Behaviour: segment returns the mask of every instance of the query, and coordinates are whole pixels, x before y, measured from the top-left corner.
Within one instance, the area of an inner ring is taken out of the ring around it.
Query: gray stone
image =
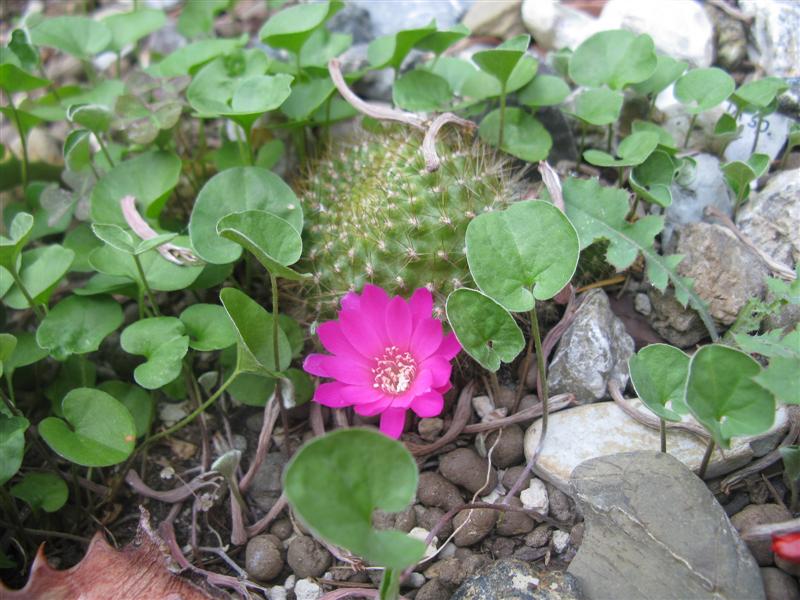
[[[502,433],[492,432],[487,435],[484,444],[487,453],[492,448],[491,460],[493,465],[499,468],[505,468],[520,464],[524,460],[523,443],[524,433],[522,429],[519,425],[513,424],[500,429]]]
[[[714,156],[707,154],[698,154],[692,158],[697,162],[695,168],[684,171],[672,185],[671,189],[673,202],[665,211],[665,225],[661,240],[665,246],[669,244],[672,233],[677,226],[709,220],[704,214],[705,208],[712,206],[731,218],[733,216],[734,198],[720,168],[720,161]]]
[[[547,373],[552,394],[573,393],[580,404],[594,402],[607,396],[607,384],[610,379],[616,380],[624,387],[628,380],[627,360],[634,354],[634,341],[627,332],[623,323],[611,310],[607,296],[603,290],[597,289],[587,293],[572,323],[563,336]]]
[[[444,421],[440,418],[424,418],[419,420],[418,431],[422,439],[428,441],[434,441],[442,431],[444,426]]]
[[[425,0],[404,0],[401,10],[393,10],[385,3],[372,0],[351,0],[352,5],[368,11],[372,24],[374,37],[395,33],[402,30],[426,26],[434,18],[440,30],[455,25],[461,18],[466,8],[472,3],[468,0],[449,0],[445,2],[432,2]]]
[[[580,600],[584,597],[576,580],[570,574],[556,571],[539,571],[532,565],[522,561],[513,559],[503,559],[495,562],[468,579],[457,590],[450,600]]]
[[[437,579],[432,579],[423,585],[419,590],[415,597],[415,600],[449,600],[451,593],[447,586]]]
[[[595,33],[602,30],[606,24],[585,12],[551,0],[523,0],[521,14],[523,22],[539,46],[549,50],[554,50],[566,47],[574,49],[583,41]]]
[[[459,511],[453,519],[453,525],[456,532],[454,536],[453,541],[456,546],[463,547],[470,546],[480,541],[488,535],[492,530],[497,520],[498,515],[498,511],[491,509],[471,509]]]
[[[281,540],[273,534],[257,535],[249,540],[246,547],[246,557],[245,564],[247,572],[250,576],[258,580],[267,581],[273,579],[279,575],[283,569],[284,563],[284,549]]]
[[[468,27],[474,36],[491,36],[505,39],[526,32],[520,16],[520,10],[521,0],[496,0],[492,2],[474,2],[464,16],[462,23]]]
[[[739,241],[731,231],[719,225],[703,223],[695,223],[676,230],[676,253],[685,257],[677,267],[678,274],[693,279],[695,292],[708,304],[710,314],[718,322],[728,326],[734,322],[742,308],[753,298],[763,297],[766,290],[765,280],[769,272],[763,261],[749,248]]]
[[[634,307],[636,311],[645,316],[649,316],[652,312],[652,304],[650,298],[644,293],[639,292],[635,295],[634,300]]]
[[[573,493],[569,485],[569,478],[574,469],[584,461],[623,452],[646,451],[660,448],[660,437],[657,430],[646,427],[627,415],[614,402],[600,402],[571,408],[551,414],[546,440],[533,471],[569,495]],[[748,438],[733,438],[730,449],[723,452],[715,451],[707,472],[707,477],[712,478],[725,474],[747,464],[755,456],[750,444],[754,440],[774,436],[778,432],[785,432],[788,427],[788,418],[785,405],[777,408],[775,422],[770,431],[760,436]],[[667,436],[668,452],[693,470],[699,469],[706,446],[703,440],[692,434],[682,431],[670,430]],[[538,444],[542,420],[537,420],[527,431],[525,441],[525,454],[529,459]],[[651,414],[636,400],[630,400],[631,404],[639,410]]]
[[[713,24],[716,50],[716,64],[729,71],[737,68],[747,55],[747,32],[743,22],[709,3],[705,3],[704,7]]]
[[[532,531],[536,524],[533,518],[522,512],[511,511],[501,512],[496,525],[496,530],[499,535],[511,537],[528,533]],[[510,498],[509,505],[519,507],[523,505],[517,497]]]
[[[774,175],[760,192],[754,193],[738,212],[736,219],[736,223],[742,233],[758,247],[778,262],[790,268],[800,261],[800,168],[788,171],[781,171]]]
[[[583,542],[568,570],[579,582],[587,597],[598,598],[701,600],[761,600],[765,598],[758,567],[707,486],[673,456],[655,451],[618,454],[588,461],[576,468],[571,480],[586,526]]]
[[[768,504],[751,504],[731,517],[731,523],[742,534],[753,526],[777,523],[790,520],[792,516],[788,509],[778,504],[766,503]],[[772,565],[774,561],[774,554],[772,550],[770,540],[756,541],[747,543],[749,549],[758,564],[763,567]]]
[[[800,586],[795,578],[781,570],[773,567],[766,567],[761,569],[761,575],[767,600],[800,600]]]
[[[707,329],[696,311],[679,303],[675,296],[674,291],[670,287],[664,294],[653,288],[648,293],[652,309],[651,313],[648,317],[648,321],[655,331],[671,344],[684,349],[692,346],[709,335]]]
[[[741,0],[740,6],[744,13],[753,16],[754,20],[750,27],[750,34],[755,43],[752,47],[751,60],[768,74],[780,77],[800,77],[800,6],[796,2],[781,0]]]
[[[298,536],[292,540],[287,549],[287,562],[296,577],[300,578],[311,577],[321,577],[331,565],[332,559],[330,552],[310,537],[304,536]]]
[[[351,35],[353,44],[362,44],[371,42],[376,36],[374,29],[370,11],[363,7],[349,2],[327,22],[327,27],[331,32],[347,34]]]
[[[496,487],[498,480],[496,470],[490,465],[488,460],[479,456],[473,448],[460,448],[443,455],[440,459],[439,469],[442,475],[449,481],[466,489],[471,493],[479,492],[484,495],[488,494]]]
[[[286,459],[283,453],[279,452],[272,452],[267,455],[254,477],[248,493],[258,506],[264,510],[269,510],[280,495],[282,491],[282,485],[281,478],[283,470],[286,464]]]
[[[773,160],[779,156],[781,150],[784,146],[793,122],[791,118],[779,113],[773,113],[762,118],[760,126],[757,117],[751,114],[744,113],[739,117],[738,124],[742,127],[740,135],[726,146],[724,153],[725,161],[747,161],[751,155],[757,127],[760,131],[757,142],[755,152],[766,154]]]

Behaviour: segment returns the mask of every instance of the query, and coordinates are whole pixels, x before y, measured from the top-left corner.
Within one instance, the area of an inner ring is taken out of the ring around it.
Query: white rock
[[[420,587],[425,584],[426,580],[425,576],[423,574],[416,572],[412,572],[408,578],[404,583],[409,587],[416,589]]]
[[[439,559],[443,559],[450,558],[454,556],[457,548],[452,542],[448,542],[441,550],[438,555]]]
[[[274,586],[269,589],[268,595],[269,600],[287,600],[287,591],[284,587],[280,586]]]
[[[188,415],[188,401],[186,402],[177,403],[163,402],[159,404],[159,419],[168,427],[173,425]]]
[[[490,2],[473,2],[462,20],[463,24],[469,28],[474,36],[491,36],[506,38],[525,32],[519,22],[519,6],[522,0],[494,0]]]
[[[559,530],[553,531],[552,539],[553,547],[557,553],[562,553],[566,548],[569,543],[570,537],[569,533]]]
[[[752,60],[765,70],[766,74],[782,77],[800,77],[800,3],[790,0],[740,0],[740,7],[744,13],[754,17],[754,21],[751,25],[750,32],[755,44],[749,48]]]
[[[585,12],[571,8],[553,0],[525,0],[522,5],[522,18],[523,22],[538,44],[547,49],[557,50],[565,47],[576,48],[584,40],[604,28],[600,21]]]
[[[640,34],[645,33],[650,35],[659,51],[674,58],[685,60],[698,67],[709,67],[714,57],[713,24],[700,3],[693,0],[683,0],[659,7],[653,2],[638,0],[609,0],[603,9],[599,21]]]
[[[289,590],[293,589],[296,581],[296,577],[293,575],[289,575],[291,576],[288,576],[284,583],[284,589]]]
[[[421,527],[415,527],[410,530],[407,535],[412,538],[425,542],[430,532],[426,529]],[[435,536],[428,545],[425,550],[424,559],[434,555],[435,554],[438,542],[438,537]]]
[[[520,492],[520,500],[525,508],[531,510],[536,510],[544,514],[548,513],[549,505],[549,500],[547,490],[544,482],[536,478],[532,478],[528,488]]]
[[[472,404],[473,408],[479,417],[482,419],[489,415],[495,408],[495,407],[491,399],[487,396],[475,396],[472,400]]]
[[[787,139],[793,120],[785,115],[776,112],[764,117],[761,123],[758,141],[754,152],[766,154],[773,160],[777,158]],[[727,161],[746,161],[751,156],[758,120],[756,116],[742,113],[737,124],[742,126],[741,134],[725,147],[724,157]]]
[[[614,402],[600,402],[578,406],[551,415],[546,439],[533,471],[569,495],[573,493],[568,481],[572,472],[578,465],[589,459],[618,453],[658,449],[660,445],[659,431],[643,426],[627,415]],[[724,451],[724,458],[719,450],[715,451],[707,471],[707,478],[717,477],[730,472],[748,463],[755,455],[750,443],[766,438],[774,438],[776,444],[782,432],[786,431],[788,424],[786,408],[782,406],[777,409],[774,424],[770,431],[760,436],[745,438],[733,438],[730,449]],[[667,451],[691,469],[697,472],[707,445],[703,440],[688,432],[671,430],[667,434]],[[536,420],[527,431],[524,444],[525,454],[528,460],[538,444],[542,420]],[[633,405],[650,414],[637,400],[631,400]]]
[[[310,578],[305,578],[297,581],[294,587],[294,591],[296,600],[318,600],[322,597],[323,593],[322,587]]]

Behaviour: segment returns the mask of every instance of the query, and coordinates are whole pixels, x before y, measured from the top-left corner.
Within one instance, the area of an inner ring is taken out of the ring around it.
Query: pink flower
[[[338,320],[322,323],[317,330],[321,343],[331,354],[311,354],[305,360],[303,369],[314,375],[331,378],[336,381],[320,384],[313,399],[320,404],[334,408],[353,406],[356,413],[363,416],[381,415],[380,430],[390,437],[399,438],[404,427],[406,411],[411,408],[419,417],[432,417],[441,413],[443,406],[443,394],[450,389],[451,361],[462,348],[452,332],[444,336],[441,322],[432,317],[433,301],[430,291],[424,288],[417,289],[408,301],[400,297],[390,298],[384,290],[374,285],[365,285],[361,295],[351,291],[343,298]]]

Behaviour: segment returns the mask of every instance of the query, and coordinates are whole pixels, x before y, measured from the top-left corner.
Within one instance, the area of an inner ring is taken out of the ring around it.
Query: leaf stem
[[[20,165],[23,191],[26,189],[28,181],[28,153],[26,137],[21,120],[13,101],[12,95],[7,92],[9,103],[15,122],[20,139],[22,152],[22,160]]]
[[[103,153],[111,168],[115,168],[115,164],[105,144],[102,139],[102,136],[95,132],[95,137],[97,140],[101,150]]]
[[[756,126],[756,130],[751,150],[751,154],[755,154],[759,139],[761,127],[763,120],[763,114],[759,113],[757,122]]]
[[[500,129],[498,137],[498,148],[502,149],[504,138],[505,115],[506,105],[506,85],[504,82],[501,89],[500,102]]]
[[[660,417],[660,432],[661,452],[666,454],[667,450],[666,426],[666,420]]]
[[[710,439],[704,455],[698,472],[698,476],[700,479],[704,479],[715,445],[714,438]]]
[[[683,144],[683,148],[686,149],[688,146],[689,141],[697,119],[698,117],[698,113],[695,113],[692,117],[687,130]]]
[[[608,125],[607,132],[608,132],[607,137],[607,153],[611,154],[612,150],[613,134],[613,123],[609,123]]]
[[[153,293],[148,283],[138,255],[132,254],[133,258],[137,268],[138,273],[142,282],[142,285],[146,293],[153,312],[157,316],[161,316],[157,303],[155,301]]]
[[[279,309],[279,291],[277,277],[271,272],[269,272],[272,298],[272,327],[273,345],[274,367],[276,372],[280,372],[279,321],[278,323]],[[275,382],[275,400],[279,406],[284,437],[283,449],[288,458],[289,453],[289,424],[288,413],[283,401],[282,394],[282,380],[279,376]]]
[[[400,578],[396,572],[392,569],[386,568],[383,574],[380,585],[379,596],[380,600],[396,600],[399,595],[399,590]]]
[[[540,438],[540,444],[542,444],[547,430],[549,412],[548,399],[548,386],[545,361],[535,304],[534,300],[534,305],[530,313],[531,327],[530,332],[534,342],[534,348],[536,355],[538,371],[538,382],[540,387],[540,391],[542,406],[542,426]]]
[[[45,315],[40,306],[36,303],[28,290],[24,284],[16,268],[8,269],[15,283],[23,295],[39,321],[43,319]]]

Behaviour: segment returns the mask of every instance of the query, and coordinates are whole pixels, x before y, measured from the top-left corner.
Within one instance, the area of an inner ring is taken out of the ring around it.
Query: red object
[[[793,563],[800,564],[800,531],[782,535],[772,535],[772,549],[777,555],[783,559]]]

